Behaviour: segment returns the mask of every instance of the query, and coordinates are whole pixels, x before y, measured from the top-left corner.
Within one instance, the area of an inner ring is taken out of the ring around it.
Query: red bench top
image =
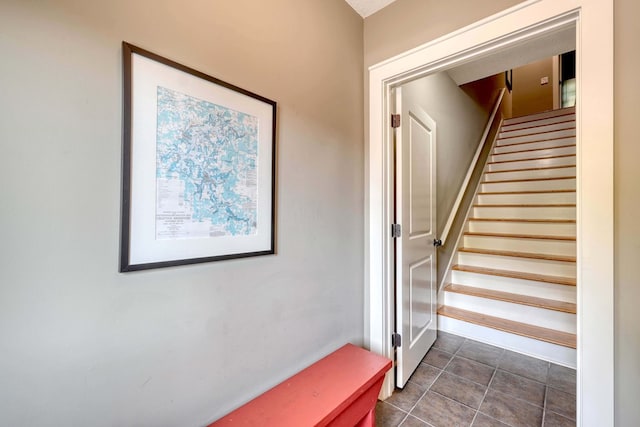
[[[334,352],[210,425],[209,427],[234,426],[287,427],[316,426],[327,426],[369,390],[381,382],[385,374],[392,366],[392,361],[351,344],[347,344]],[[374,407],[380,385],[377,390],[370,391]]]

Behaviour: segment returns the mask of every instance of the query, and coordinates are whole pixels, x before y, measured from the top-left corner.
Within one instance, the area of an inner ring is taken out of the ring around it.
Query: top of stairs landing
[[[522,123],[545,119],[555,117],[575,114],[575,107],[570,107],[566,108],[553,110],[528,115],[509,118],[504,120],[503,126],[507,126]]]

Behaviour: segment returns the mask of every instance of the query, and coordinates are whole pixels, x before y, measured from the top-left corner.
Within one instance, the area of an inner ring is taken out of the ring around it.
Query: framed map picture
[[[274,205],[276,102],[237,87],[127,43],[123,42],[124,88],[122,205],[120,263],[121,272],[270,254],[274,253]]]

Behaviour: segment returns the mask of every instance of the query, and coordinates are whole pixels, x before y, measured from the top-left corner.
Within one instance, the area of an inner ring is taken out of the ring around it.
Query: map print
[[[257,223],[257,183],[258,121],[256,117],[159,86],[157,90],[156,183],[156,240],[248,235],[256,234]]]

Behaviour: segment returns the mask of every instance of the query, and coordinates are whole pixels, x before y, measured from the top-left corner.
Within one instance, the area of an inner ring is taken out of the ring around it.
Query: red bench
[[[375,427],[375,407],[385,373],[391,368],[392,364],[390,360],[350,344],[347,344],[334,352],[210,425],[209,427],[235,426],[286,427],[323,426],[342,427]]]

